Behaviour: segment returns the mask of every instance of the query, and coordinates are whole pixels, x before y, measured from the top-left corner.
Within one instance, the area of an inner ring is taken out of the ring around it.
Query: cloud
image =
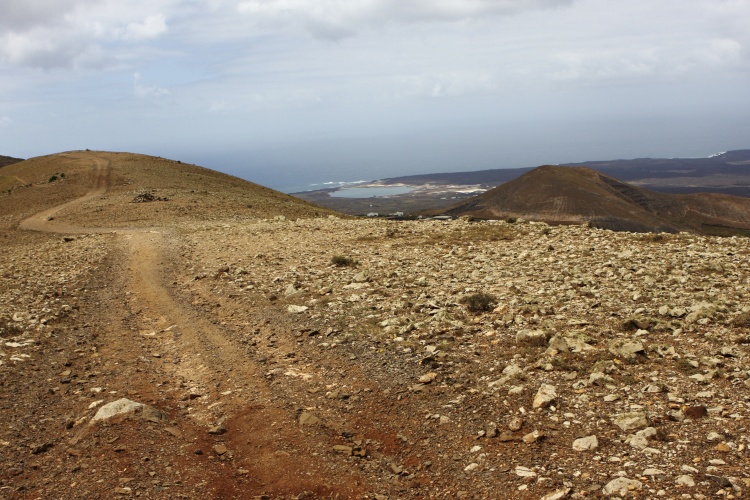
[[[291,24],[298,24],[305,28],[315,37],[326,39],[339,39],[354,35],[359,29],[384,26],[390,24],[405,24],[423,22],[458,22],[492,16],[504,16],[517,14],[526,11],[558,7],[572,4],[575,0],[371,0],[351,0],[344,2],[337,0],[321,0],[314,2],[306,0],[244,0],[237,5],[237,11],[245,15],[255,23],[275,27]]]
[[[13,122],[9,117],[5,116],[0,116],[0,127],[6,127],[10,126],[14,123]]]
[[[23,32],[36,27],[60,24],[68,16],[80,9],[88,9],[103,2],[100,0],[3,0],[3,13],[0,17],[0,30],[12,30],[18,32]]]
[[[133,76],[133,83],[134,95],[139,98],[156,98],[166,96],[171,94],[170,90],[166,88],[154,85],[155,86],[148,86],[141,83],[142,76],[137,71]]]
[[[0,19],[0,61],[11,65],[51,69],[69,67],[99,67],[116,63],[118,46],[139,43],[160,37],[168,31],[166,16],[161,12],[160,7],[168,8],[183,0],[132,0],[126,3],[109,0],[4,0],[11,3]]]
[[[640,46],[636,40],[631,46],[612,47],[601,49],[589,49],[554,53],[550,58],[549,66],[553,70],[548,74],[552,80],[565,81],[595,80],[600,81],[664,78],[679,76],[692,71],[708,71],[713,69],[739,66],[742,62],[742,46],[739,41],[727,39],[697,39],[686,44],[653,46],[647,42]]]
[[[124,40],[137,41],[151,39],[155,38],[167,32],[167,26],[164,14],[156,14],[148,16],[141,23],[133,22],[128,24],[122,37]]]

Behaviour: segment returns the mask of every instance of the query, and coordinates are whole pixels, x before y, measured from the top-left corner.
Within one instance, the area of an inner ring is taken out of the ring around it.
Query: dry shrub
[[[331,259],[332,264],[338,267],[355,267],[359,264],[357,261],[350,257],[338,255],[334,255]]]
[[[497,304],[497,300],[494,295],[484,292],[479,292],[460,298],[460,303],[464,304],[470,312],[477,314],[484,312],[488,312],[493,310]]]

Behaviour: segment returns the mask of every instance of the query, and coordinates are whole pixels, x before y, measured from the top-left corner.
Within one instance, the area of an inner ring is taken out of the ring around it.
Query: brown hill
[[[690,231],[709,234],[750,234],[750,199],[713,193],[674,195],[654,192],[625,183],[591,169],[582,167],[542,166],[469,200],[448,208],[445,213],[456,216],[465,215],[490,219],[516,217],[559,224],[573,224],[586,223],[608,229],[639,232],[669,232]]]
[[[333,212],[274,190],[228,175],[194,165],[157,157],[127,153],[87,151],[75,151],[34,158],[16,163],[2,168],[5,195],[0,195],[0,212],[13,215],[8,224],[13,225],[29,215],[83,196],[97,183],[107,191],[107,196],[92,197],[73,209],[66,209],[55,215],[59,222],[75,220],[77,225],[98,226],[105,220],[110,227],[127,227],[167,223],[187,219],[210,220],[220,217],[257,218],[271,218],[279,216],[294,218],[329,214]],[[155,201],[152,203],[133,203],[133,201]]]
[[[23,161],[23,159],[6,156],[0,155],[0,167],[4,167],[4,166],[13,164],[19,162]]]

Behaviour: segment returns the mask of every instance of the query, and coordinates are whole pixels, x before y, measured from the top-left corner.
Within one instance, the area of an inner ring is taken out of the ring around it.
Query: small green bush
[[[331,263],[338,267],[355,267],[359,264],[357,261],[349,257],[338,255],[336,255],[331,258]]]
[[[477,314],[483,312],[488,312],[493,310],[497,304],[497,300],[495,296],[485,292],[479,292],[463,297],[460,301],[460,303],[464,304],[470,312]]]

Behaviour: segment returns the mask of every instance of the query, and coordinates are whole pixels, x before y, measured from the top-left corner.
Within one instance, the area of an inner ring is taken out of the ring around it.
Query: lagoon
[[[401,186],[385,186],[381,187],[367,187],[345,188],[329,193],[331,197],[354,198],[361,198],[382,197],[405,194],[415,190],[415,187]]]

